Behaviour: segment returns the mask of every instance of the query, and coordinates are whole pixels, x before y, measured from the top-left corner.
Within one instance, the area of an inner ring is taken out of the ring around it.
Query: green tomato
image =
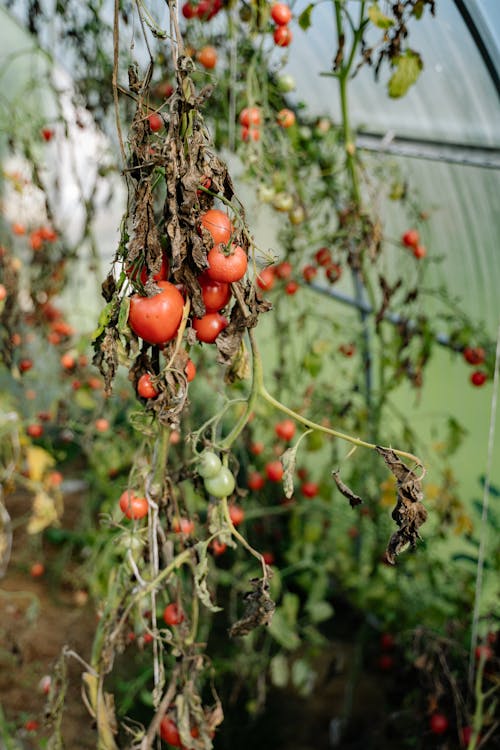
[[[282,212],[286,212],[291,211],[294,205],[294,199],[290,194],[283,192],[276,194],[272,204],[275,209]]]
[[[263,183],[259,186],[258,193],[258,197],[261,202],[266,203],[271,203],[275,196],[275,191],[272,186],[268,186]]]
[[[205,487],[208,493],[214,496],[220,498],[229,496],[235,490],[235,479],[231,471],[223,465],[217,475],[209,478],[205,477],[204,482]]]
[[[296,87],[296,83],[294,77],[290,74],[284,74],[279,76],[277,81],[278,87],[282,92],[287,93],[293,91]]]
[[[198,474],[205,479],[217,476],[222,467],[221,460],[214,452],[206,450],[202,454],[198,466]]]

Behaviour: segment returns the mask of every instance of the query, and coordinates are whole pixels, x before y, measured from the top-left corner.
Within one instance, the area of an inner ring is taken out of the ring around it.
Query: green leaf
[[[418,21],[422,16],[425,8],[425,4],[424,0],[418,0],[414,7],[413,6],[412,14]]]
[[[106,327],[112,319],[115,301],[111,301],[104,307],[99,316],[98,322],[98,326],[92,334],[92,340],[96,340],[104,331]]]
[[[299,637],[295,630],[290,626],[285,617],[281,608],[275,611],[273,618],[268,628],[271,635],[283,648],[292,651],[298,648],[301,642]]]
[[[125,335],[130,334],[130,329],[128,324],[128,320],[130,307],[130,297],[125,297],[121,300],[117,327],[119,333]]]
[[[154,421],[154,417],[152,413],[147,413],[144,411],[137,411],[129,413],[129,423],[134,429],[146,436],[153,437],[157,435],[157,429]]]
[[[200,600],[210,611],[215,612],[221,611],[221,608],[213,604],[211,598],[207,583],[207,578],[209,570],[208,565],[208,559],[207,550],[208,546],[207,542],[199,542],[195,547],[199,561],[194,570],[194,584],[197,595]]]
[[[314,686],[316,674],[311,668],[309,664],[304,659],[297,659],[292,666],[292,683],[302,695],[306,695],[310,694]]]
[[[300,604],[300,601],[298,595],[288,592],[284,594],[281,606],[281,609],[287,621],[291,625],[295,625],[296,622]]]
[[[394,58],[392,62],[396,69],[388,83],[388,92],[390,97],[397,98],[404,96],[408,90],[417,80],[423,68],[423,63],[419,54],[411,50],[407,50],[404,54]]]
[[[317,601],[311,603],[307,605],[307,610],[309,614],[310,618],[313,623],[318,623],[323,622],[331,618],[334,613],[334,609],[331,604],[326,601]]]
[[[79,389],[73,394],[73,399],[78,407],[84,410],[92,411],[96,406],[96,401],[89,392],[84,390]]]
[[[288,662],[285,656],[281,652],[272,658],[270,662],[270,672],[272,684],[279,688],[284,688],[288,684],[289,678],[289,671]]]
[[[368,10],[368,15],[372,23],[379,28],[384,29],[388,29],[394,25],[394,21],[390,18],[382,13],[377,3],[374,3]]]
[[[312,22],[311,17],[312,11],[314,7],[314,3],[311,3],[303,10],[298,19],[299,26],[305,31],[310,27]]]

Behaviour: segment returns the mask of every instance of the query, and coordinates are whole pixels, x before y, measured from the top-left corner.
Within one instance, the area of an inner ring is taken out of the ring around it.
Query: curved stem
[[[263,556],[253,548],[242,534],[235,527],[231,519],[228,506],[227,497],[223,497],[221,501],[224,517],[232,536],[238,540],[256,559],[258,559],[262,566],[264,579],[268,577],[266,566]]]

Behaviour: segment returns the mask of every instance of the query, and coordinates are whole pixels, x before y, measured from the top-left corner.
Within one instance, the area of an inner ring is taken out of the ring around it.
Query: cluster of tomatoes
[[[323,269],[327,280],[332,284],[337,282],[341,278],[342,272],[341,266],[333,261],[331,251],[326,247],[321,247],[316,252],[314,256],[314,263],[307,264],[302,270],[302,275],[306,283],[311,283],[316,277],[320,268]]]
[[[479,346],[473,347],[467,346],[463,349],[462,353],[464,360],[470,365],[476,367],[483,365],[486,358],[485,350]],[[470,383],[476,387],[482,386],[487,380],[487,375],[483,370],[475,369],[470,376]]]
[[[283,261],[276,265],[267,266],[259,272],[257,279],[257,284],[263,291],[270,291],[277,283],[284,282],[284,293],[292,297],[298,290],[299,286],[297,281],[292,278],[293,268],[291,264],[287,261]]]
[[[427,255],[427,251],[424,245],[421,244],[420,237],[418,230],[414,229],[408,229],[402,236],[401,241],[403,245],[411,250],[415,258],[419,260],[423,258]]]
[[[51,243],[57,241],[57,233],[49,226],[43,226],[33,229],[29,234],[29,244],[32,250],[36,252],[43,248],[45,242]],[[23,224],[16,222],[11,227],[13,234],[17,236],[23,236],[27,234],[26,228]]]
[[[190,20],[196,18],[201,21],[205,22],[210,20],[218,14],[223,8],[223,0],[200,0],[196,3],[188,0],[182,5],[182,14],[186,20]]]
[[[271,18],[275,24],[275,28],[273,34],[273,38],[276,45],[280,47],[287,47],[292,43],[293,35],[288,25],[292,18],[292,12],[288,5],[281,2],[273,3],[271,10]]]

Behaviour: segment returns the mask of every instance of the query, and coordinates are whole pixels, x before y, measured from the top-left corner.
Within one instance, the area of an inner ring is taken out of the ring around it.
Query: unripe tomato
[[[214,244],[229,244],[234,228],[227,214],[220,210],[216,209],[210,209],[201,216],[201,226],[211,234]]]
[[[151,132],[157,132],[162,129],[163,125],[163,119],[158,113],[154,112],[148,116],[148,121]]]
[[[290,21],[292,17],[292,10],[284,3],[278,2],[274,3],[271,9],[271,16],[274,22],[279,26],[286,26]]]
[[[197,470],[199,475],[204,478],[213,478],[220,472],[222,465],[220,458],[212,451],[205,450],[201,455]]]
[[[288,441],[292,439],[295,433],[296,429],[295,422],[291,419],[284,419],[284,420],[276,424],[274,430],[277,437],[284,441]]]
[[[245,511],[239,506],[234,504],[229,506],[229,514],[232,524],[236,527],[240,525],[244,521],[245,515]]]
[[[477,370],[472,373],[470,377],[470,381],[474,386],[478,387],[483,386],[487,379],[487,375],[483,371]]]
[[[227,305],[231,297],[231,291],[228,283],[226,282],[212,279],[209,274],[205,272],[197,278],[201,288],[203,302],[205,306],[206,312],[217,312]]]
[[[158,281],[158,287],[162,290],[157,294],[151,297],[145,297],[137,294],[133,295],[130,301],[130,309],[128,322],[134,333],[148,343],[159,345],[166,343],[176,336],[182,317],[184,302],[181,294],[175,286],[167,281]]]
[[[228,324],[228,320],[218,312],[207,313],[207,314],[201,318],[193,318],[193,327],[196,332],[198,340],[205,343],[213,343],[216,339],[220,332],[226,328]]]
[[[289,109],[285,108],[279,111],[276,118],[277,124],[286,129],[294,125],[296,120],[294,112]]]
[[[436,735],[440,735],[444,734],[447,730],[449,726],[449,722],[447,717],[443,713],[437,712],[432,714],[429,721],[429,726],[432,733]]]
[[[246,253],[242,247],[233,244],[232,243],[226,253],[224,244],[217,244],[209,252],[207,256],[208,267],[206,272],[209,277],[215,281],[227,283],[231,283],[239,281],[245,274],[247,269],[248,259]]]
[[[231,471],[227,467],[222,466],[218,474],[213,477],[205,478],[204,483],[207,492],[215,497],[223,498],[231,495],[235,488],[235,478]]]
[[[266,474],[269,480],[275,482],[281,481],[284,472],[282,464],[279,460],[275,460],[266,464],[265,468]]]
[[[260,472],[254,471],[249,474],[248,477],[247,484],[250,490],[257,491],[263,488],[265,483],[265,479]]]
[[[293,37],[292,32],[287,25],[277,26],[274,32],[273,37],[275,44],[280,47],[285,47],[289,46],[292,41]]]
[[[184,613],[177,603],[169,603],[165,608],[163,614],[163,619],[167,625],[172,626],[178,625],[184,621],[185,617]]]
[[[188,359],[188,361],[185,368],[185,373],[187,382],[190,382],[195,378],[196,374],[196,367],[194,363],[191,359]]]
[[[140,397],[148,399],[156,397],[159,394],[152,382],[151,375],[150,373],[144,373],[139,379],[137,385],[137,392]]]
[[[216,49],[212,46],[205,46],[197,53],[197,60],[207,69],[213,69],[216,65],[218,57]]]
[[[267,291],[271,290],[275,283],[275,276],[274,267],[268,266],[260,271],[257,277],[257,285],[263,290]]]
[[[261,113],[258,107],[246,107],[240,112],[239,119],[239,123],[243,126],[249,128],[252,126],[259,126],[261,123]]]
[[[407,247],[412,248],[417,247],[420,241],[420,236],[418,230],[414,229],[410,229],[405,232],[402,236],[401,240],[403,244]]]
[[[148,503],[146,498],[136,496],[132,490],[125,490],[120,497],[119,504],[121,510],[128,519],[138,520],[146,516],[148,512]]]
[[[301,486],[301,491],[304,496],[310,499],[314,498],[319,493],[319,487],[318,483],[311,481],[306,481]]]
[[[278,192],[275,196],[272,203],[273,207],[277,210],[281,212],[288,212],[292,210],[294,205],[294,201],[293,196],[288,193],[282,192]]]

